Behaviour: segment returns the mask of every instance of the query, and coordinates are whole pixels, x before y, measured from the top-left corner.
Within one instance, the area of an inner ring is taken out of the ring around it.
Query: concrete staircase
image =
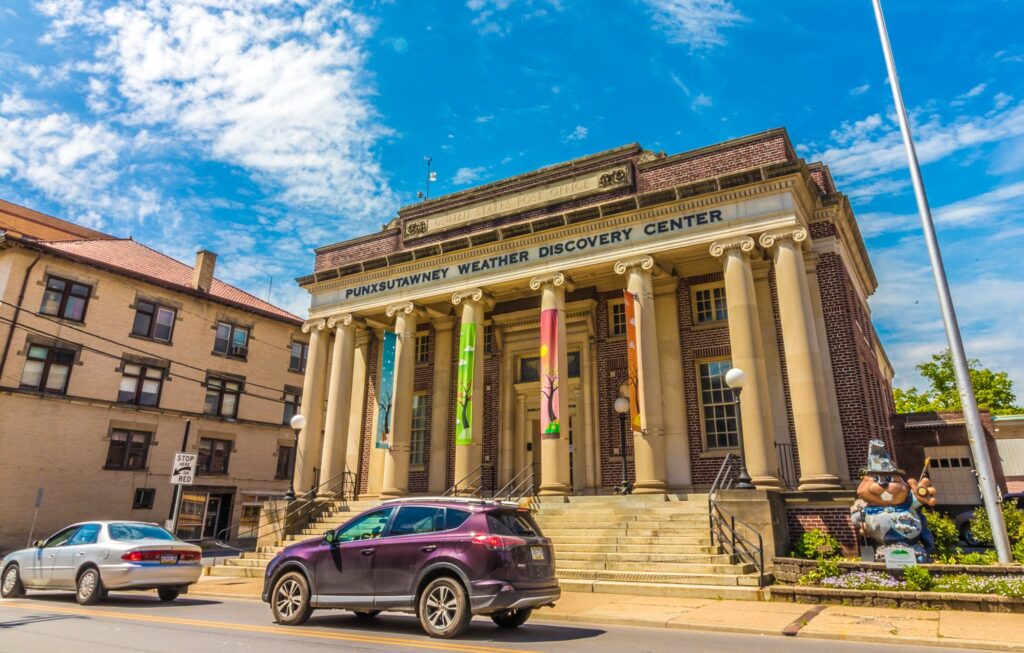
[[[758,575],[753,565],[738,563],[711,542],[708,528],[707,495],[574,496],[561,500],[545,496],[535,516],[544,534],[552,540],[555,552],[557,575],[563,590],[693,598],[765,600],[768,593],[758,587]],[[362,511],[379,504],[376,499],[344,502],[334,501],[304,529],[287,535],[285,539],[226,560],[210,568],[207,573],[214,576],[262,578],[267,564],[284,547],[295,542],[320,536],[324,531],[341,525]]]
[[[754,565],[738,563],[710,541],[707,495],[693,494],[676,496],[641,495],[629,496],[574,496],[561,503],[545,496],[535,517],[544,533],[554,544],[557,574],[563,590],[693,598],[765,600],[768,593],[758,587],[759,577]]]

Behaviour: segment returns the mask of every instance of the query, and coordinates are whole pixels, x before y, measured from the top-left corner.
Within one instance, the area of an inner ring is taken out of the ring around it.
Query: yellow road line
[[[227,622],[160,616],[149,616],[124,612],[61,606],[57,607],[37,602],[4,600],[0,606],[76,615],[85,615],[132,621],[191,626],[202,628],[219,629],[307,638],[382,644],[430,650],[455,651],[462,653],[538,653],[519,649],[499,648],[458,643],[450,640],[438,641],[429,640],[423,641],[392,637],[356,634],[347,634],[319,631],[314,631],[293,627],[246,625]]]

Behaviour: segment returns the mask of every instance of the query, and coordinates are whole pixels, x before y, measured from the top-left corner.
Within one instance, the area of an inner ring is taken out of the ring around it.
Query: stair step
[[[671,536],[645,535],[641,536],[631,535],[608,535],[604,536],[564,535],[548,535],[555,545],[586,544],[603,544],[670,545],[701,545],[710,546],[712,542],[708,536]]]
[[[769,591],[754,587],[734,586],[736,587],[685,584],[624,582],[620,581],[600,581],[565,579],[560,579],[559,584],[564,592],[589,592],[682,598],[769,601]]]
[[[223,565],[234,567],[264,568],[269,564],[270,560],[253,559],[245,558],[231,558],[223,561]]]
[[[673,572],[654,572],[580,569],[564,569],[556,568],[556,576],[560,578],[580,580],[627,582],[636,583],[655,583],[701,585],[712,585],[726,587],[732,587],[752,584],[756,586],[758,582],[758,577],[735,574],[708,574]]]
[[[265,574],[265,569],[261,567],[251,567],[222,565],[218,564],[209,568],[207,574],[213,576],[256,578],[263,578]]]
[[[724,554],[688,554],[666,553],[647,553],[581,552],[556,548],[557,563],[567,566],[573,566],[567,562],[578,560],[585,561],[658,562],[698,563],[708,564],[727,565],[733,564],[731,556]]]
[[[598,553],[661,553],[694,554],[720,554],[721,550],[716,546],[691,544],[691,545],[678,544],[672,545],[638,544],[605,544],[596,543],[592,544],[574,544],[562,547],[556,544],[555,549],[556,557],[563,551],[573,551],[583,553],[589,552]]]
[[[613,528],[596,526],[588,528],[572,528],[564,524],[554,528],[541,528],[544,535],[551,538],[559,536],[571,536],[582,533],[599,537],[659,537],[666,536],[710,539],[710,534],[706,528],[684,528],[662,527]]]

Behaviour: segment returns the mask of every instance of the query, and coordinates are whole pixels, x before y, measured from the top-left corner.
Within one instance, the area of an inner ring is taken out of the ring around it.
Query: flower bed
[[[1005,576],[1009,574],[1024,575],[1024,565],[974,565],[952,564],[928,564],[921,566],[929,570],[932,575],[938,578],[950,575],[967,574],[974,576]],[[774,577],[779,583],[796,584],[804,576],[816,569],[818,562],[814,560],[786,557],[776,557],[772,559]],[[853,560],[835,560],[842,572],[864,570],[885,571],[885,563],[855,561]]]

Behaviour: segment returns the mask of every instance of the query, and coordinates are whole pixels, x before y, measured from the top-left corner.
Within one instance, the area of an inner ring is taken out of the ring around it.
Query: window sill
[[[137,472],[148,473],[148,467],[138,468],[128,468],[120,467],[104,466],[102,469],[105,471],[114,471],[133,472]]]
[[[229,476],[229,471],[218,472],[214,472],[198,470],[197,471],[196,475],[206,477],[206,476],[213,477],[224,477]]]
[[[723,448],[721,449],[707,449],[698,453],[698,458],[705,459],[724,458],[726,455],[731,454],[738,457],[739,455],[739,448]]]
[[[39,311],[35,314],[45,319],[49,319],[64,323],[75,325],[84,325],[85,323],[84,317],[82,320],[78,320],[45,313]]]
[[[303,375],[305,374],[305,371],[291,368],[288,368],[287,372]],[[223,356],[222,354],[218,354],[216,355]]]
[[[129,333],[129,337],[138,340],[146,341],[146,342],[168,346],[173,346],[173,341],[166,341],[150,337],[140,335],[132,333]]]
[[[693,323],[690,327],[690,331],[703,331],[721,328],[723,329],[728,328],[728,319],[718,320],[710,322],[699,323],[695,321]]]
[[[606,339],[606,342],[624,342],[627,338],[627,334],[609,334]]]
[[[218,352],[212,349],[211,355],[226,359],[239,361],[242,362],[247,362],[247,357],[238,356],[234,356],[229,354]]]
[[[426,465],[422,464],[411,464],[409,468],[409,473],[416,472],[422,472],[427,470]]]

